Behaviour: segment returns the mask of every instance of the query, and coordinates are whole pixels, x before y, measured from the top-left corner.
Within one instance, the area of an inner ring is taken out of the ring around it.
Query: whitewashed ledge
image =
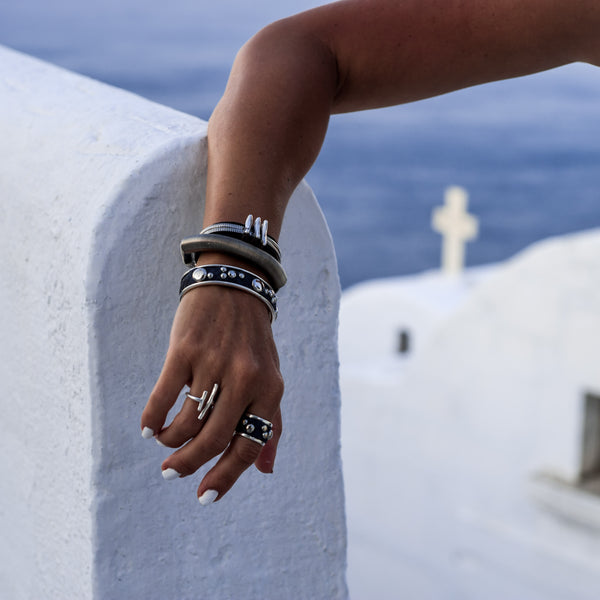
[[[223,501],[203,509],[195,499],[199,476],[165,483],[159,467],[168,450],[140,437],[139,416],[163,361],[182,268],[178,254],[178,240],[199,230],[203,205],[206,125],[203,121],[0,47],[0,181],[2,358],[0,362],[3,476],[0,481],[0,584],[3,599],[212,599],[309,600],[345,598],[345,522],[339,450],[339,400],[336,339],[339,287],[335,258],[328,230],[311,190],[303,183],[293,196],[281,239],[290,282],[280,295],[281,314],[275,328],[287,388],[282,405],[286,427],[273,476],[250,470]],[[319,424],[309,432],[306,423]]]

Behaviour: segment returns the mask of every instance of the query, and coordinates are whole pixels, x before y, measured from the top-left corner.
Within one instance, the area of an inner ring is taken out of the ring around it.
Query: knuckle
[[[179,414],[174,419],[167,429],[162,433],[160,441],[165,445],[169,447],[178,447],[196,435],[199,430],[199,424],[195,423],[188,418],[184,418]]]
[[[193,357],[197,356],[200,348],[194,338],[190,335],[186,335],[185,337],[172,340],[169,349],[170,359],[173,364],[186,364],[191,370],[192,361]]]
[[[243,358],[239,358],[235,366],[235,370],[242,381],[249,382],[254,382],[260,380],[264,372],[261,367],[258,361],[254,360],[251,357],[245,356]]]
[[[280,372],[278,370],[271,383],[271,387],[270,391],[272,395],[278,399],[281,399],[285,390],[285,386],[283,378]]]
[[[282,376],[278,369],[274,366],[269,365],[265,366],[255,361],[249,361],[245,360],[238,363],[235,367],[236,378],[238,390],[243,393],[243,390],[252,389],[259,389],[263,395],[279,400],[283,396],[284,388],[284,381]]]
[[[254,463],[258,456],[262,447],[258,444],[252,441],[240,440],[240,442],[234,445],[232,449],[232,453],[235,457],[238,463],[246,467],[250,466]]]
[[[172,467],[176,470],[182,475],[189,475],[194,473],[198,468],[188,457],[184,456],[177,456],[173,461]]]
[[[213,456],[222,453],[227,447],[231,441],[231,436],[226,435],[221,432],[215,432],[211,433],[205,437],[205,446],[207,449]]]
[[[183,438],[186,440],[195,436],[198,432],[200,426],[198,421],[195,422],[188,418],[180,417],[174,420],[169,429],[173,431],[173,436],[179,439]]]

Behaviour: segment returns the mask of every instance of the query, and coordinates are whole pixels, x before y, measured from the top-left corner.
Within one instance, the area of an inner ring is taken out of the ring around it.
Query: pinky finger
[[[275,459],[278,445],[282,432],[282,418],[280,409],[278,409],[272,420],[273,424],[273,436],[264,446],[255,462],[256,468],[261,472],[270,474],[273,473]]]

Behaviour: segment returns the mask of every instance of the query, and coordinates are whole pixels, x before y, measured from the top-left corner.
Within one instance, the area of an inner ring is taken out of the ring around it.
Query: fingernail
[[[176,479],[181,477],[181,474],[174,469],[172,468],[168,468],[164,470],[163,469],[162,474],[163,478],[168,481]]]
[[[154,438],[156,442],[159,446],[166,447],[168,447],[157,438],[159,437],[154,436]]]
[[[154,435],[154,430],[148,427],[144,427],[142,431],[142,437],[145,439],[149,439],[153,437]]]
[[[208,505],[214,502],[218,495],[218,490],[207,490],[199,497],[199,501],[202,506]]]

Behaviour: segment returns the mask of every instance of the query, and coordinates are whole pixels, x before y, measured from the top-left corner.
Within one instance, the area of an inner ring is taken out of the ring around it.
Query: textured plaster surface
[[[399,585],[414,600],[445,600],[526,598],[530,600],[596,599],[600,582],[600,530],[600,498],[575,487],[580,457],[585,392],[600,393],[600,232],[594,231],[539,243],[489,273],[458,302],[453,301],[444,316],[432,311],[435,326],[426,330],[426,342],[411,359],[397,360],[393,371],[391,354],[377,378],[376,365],[361,371],[341,366],[343,454],[346,482],[349,537],[349,583],[352,600],[396,599]],[[398,314],[433,283],[431,277],[398,286],[405,291],[397,305],[377,303],[368,283],[350,312],[369,320],[376,306],[378,321],[388,321],[388,329],[406,316]],[[380,418],[371,424],[371,443],[356,434],[364,427],[364,397]],[[344,296],[341,313],[340,338],[348,343],[356,323],[347,319]],[[384,334],[361,357],[370,366],[369,353],[384,354],[388,343]],[[437,290],[443,296],[444,281],[451,292],[458,282],[438,276]],[[352,359],[358,361],[363,338],[355,338]],[[347,298],[351,304],[359,297],[356,293]]]
[[[311,190],[303,183],[292,198],[280,240],[290,281],[280,296],[281,315],[274,328],[286,383],[283,405],[285,427],[274,475],[266,476],[250,469],[224,500],[203,509],[195,499],[200,476],[165,483],[159,467],[168,450],[140,437],[139,416],[164,358],[182,268],[178,254],[179,238],[198,232],[203,208],[206,124],[194,118],[5,49],[0,49],[0,217],[2,254],[0,309],[2,316],[1,404],[3,419],[0,449],[5,461],[0,489],[0,590],[11,600],[46,598],[151,599],[156,598],[345,599],[345,518],[339,452],[339,398],[336,343],[339,284],[330,235]],[[319,425],[307,435],[306,422]]]

